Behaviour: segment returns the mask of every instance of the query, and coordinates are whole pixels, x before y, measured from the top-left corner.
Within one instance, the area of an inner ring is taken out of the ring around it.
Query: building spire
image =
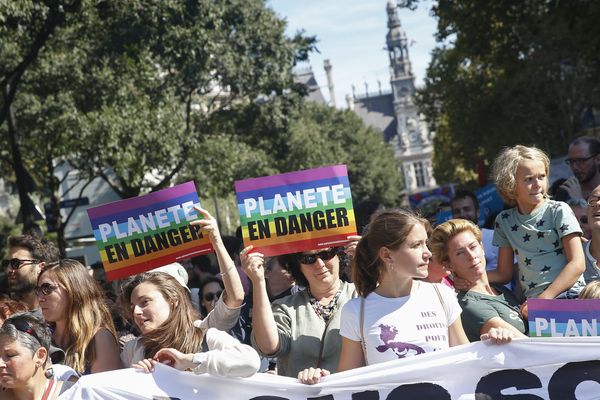
[[[386,39],[392,73],[392,79],[399,79],[412,77],[412,70],[408,52],[408,46],[406,34],[402,28],[398,13],[398,6],[394,0],[388,0],[387,6],[388,22],[388,31]]]

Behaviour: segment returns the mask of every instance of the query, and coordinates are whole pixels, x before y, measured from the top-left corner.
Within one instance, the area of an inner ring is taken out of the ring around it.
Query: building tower
[[[388,31],[386,41],[390,64],[390,80],[392,91],[394,112],[396,123],[396,132],[391,141],[395,146],[396,156],[401,162],[405,183],[406,193],[410,194],[429,189],[437,185],[432,174],[432,167],[431,163],[432,151],[431,135],[414,102],[415,89],[414,78],[409,57],[408,41],[398,15],[398,6],[394,0],[388,0],[387,6],[388,22]]]

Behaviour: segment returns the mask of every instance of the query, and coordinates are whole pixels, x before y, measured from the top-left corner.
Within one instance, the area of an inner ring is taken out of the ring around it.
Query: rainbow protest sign
[[[544,299],[528,299],[529,333],[529,337],[561,337],[584,336],[598,336],[600,325],[600,299],[585,299],[577,300],[555,299],[548,300]]]
[[[235,182],[242,232],[245,246],[252,245],[262,253],[268,256],[343,245],[347,242],[347,236],[356,234],[356,226],[346,165],[338,165],[239,181]]]
[[[212,251],[212,246],[208,238],[201,233],[199,226],[190,226],[190,222],[199,218],[198,212],[192,207],[199,204],[198,196],[193,182],[188,182],[183,184],[135,198],[123,200],[88,209],[88,213],[102,261],[109,280],[118,279],[200,254]]]

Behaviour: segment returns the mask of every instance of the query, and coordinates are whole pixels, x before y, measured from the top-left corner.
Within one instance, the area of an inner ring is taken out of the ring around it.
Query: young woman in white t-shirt
[[[412,356],[428,352],[442,350],[457,345],[469,343],[462,326],[460,316],[461,310],[453,291],[447,287],[418,280],[427,277],[429,261],[432,255],[427,246],[429,223],[410,211],[398,209],[382,211],[374,215],[356,249],[352,272],[355,285],[360,297],[349,301],[343,308],[340,332],[343,340],[338,372],[373,364]],[[318,382],[322,376],[330,375],[328,371],[316,368],[311,368],[300,372],[298,378],[304,383],[312,384]],[[490,337],[497,342],[507,342],[512,337],[507,332],[500,330],[491,332]]]

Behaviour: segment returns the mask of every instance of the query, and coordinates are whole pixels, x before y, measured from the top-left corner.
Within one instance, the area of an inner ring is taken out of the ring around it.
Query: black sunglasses
[[[215,299],[217,299],[221,296],[222,292],[223,291],[217,291],[216,293],[212,293],[212,292],[204,294],[203,297],[206,302],[211,302]]]
[[[1,264],[3,269],[8,269],[17,270],[24,266],[24,265],[31,264],[39,263],[40,261],[41,260],[29,259],[25,259],[11,258],[13,259],[8,259],[2,260],[2,264]]]
[[[324,261],[328,261],[335,257],[338,253],[338,249],[336,248],[325,250],[317,253],[311,254],[297,254],[297,260],[302,264],[308,265],[312,264],[316,262],[318,258]]]
[[[35,292],[37,296],[43,295],[46,296],[50,295],[52,292],[58,289],[58,287],[59,286],[48,283],[43,283],[43,284],[34,288],[34,292]]]
[[[13,325],[18,331],[25,333],[35,338],[41,345],[41,341],[33,328],[33,327],[29,321],[23,319],[16,317],[18,318],[12,318],[8,320],[7,321]]]

